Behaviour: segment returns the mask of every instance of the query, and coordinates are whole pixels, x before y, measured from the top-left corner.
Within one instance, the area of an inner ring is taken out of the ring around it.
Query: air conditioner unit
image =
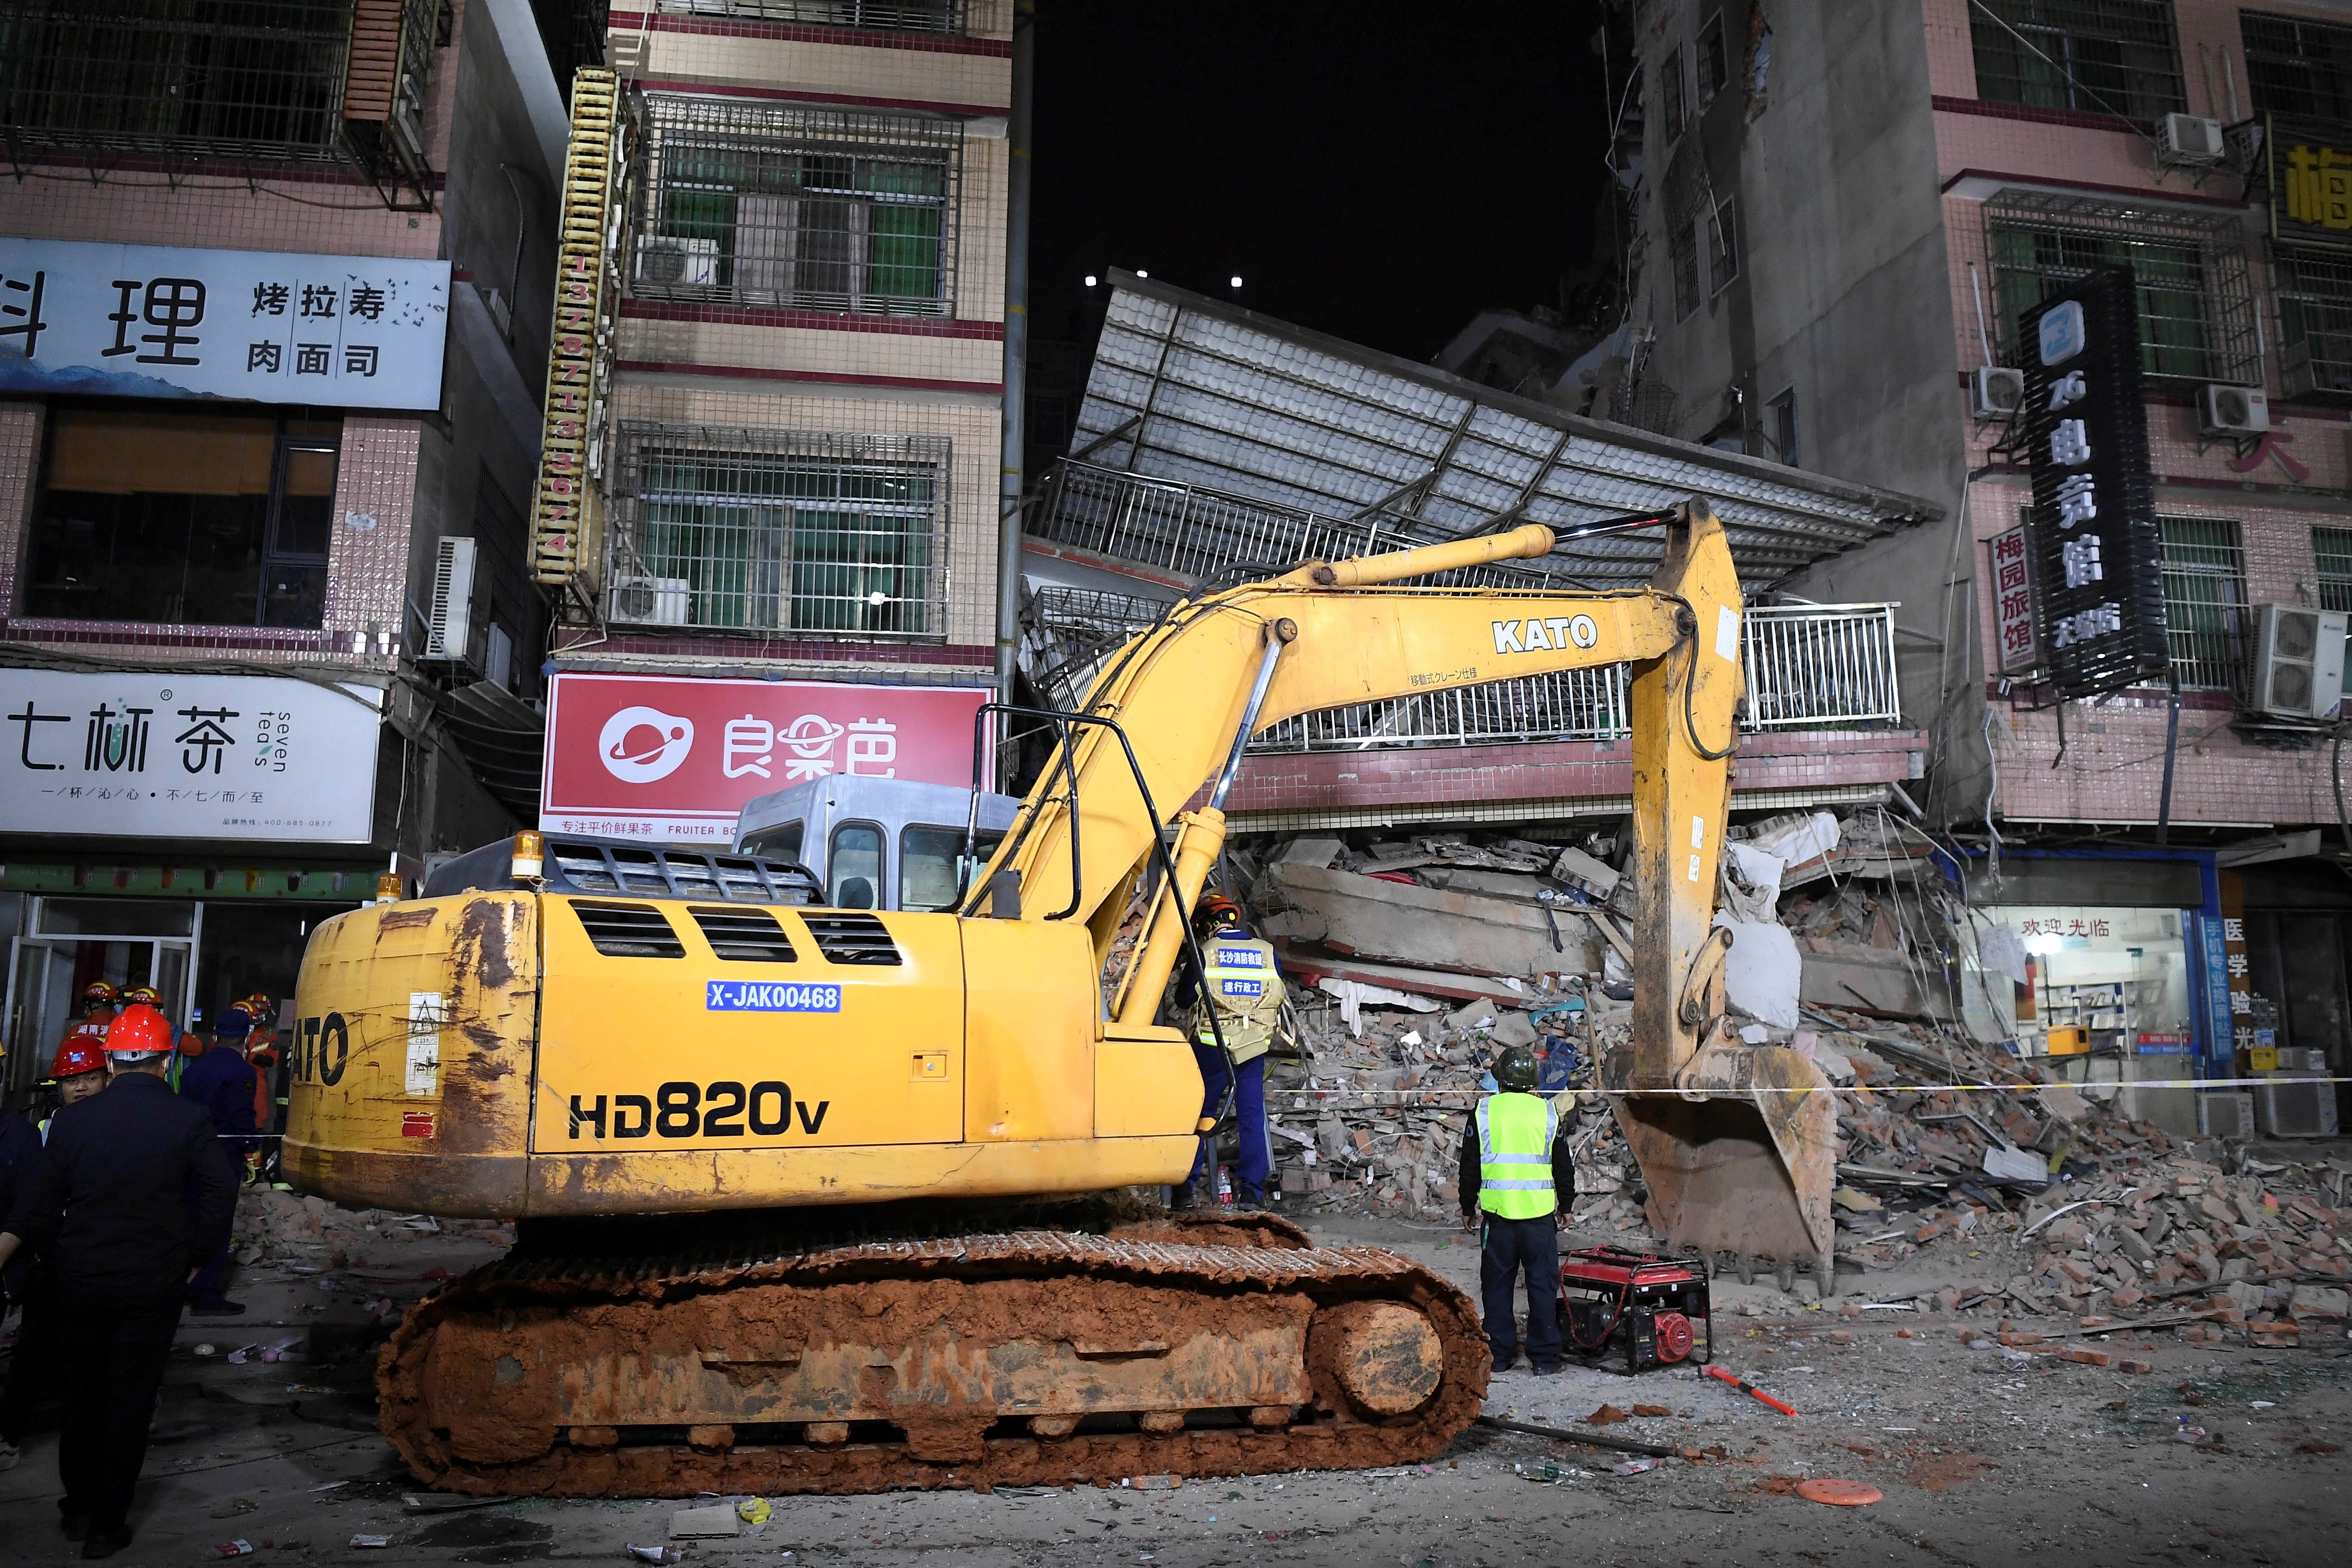
[[[2347,614],[2285,605],[2266,604],[2256,606],[2257,626],[2247,697],[2248,709],[2268,716],[2305,721],[2324,720],[2335,716],[2342,687]]]
[[[2252,1091],[2257,1123],[2263,1136],[2273,1138],[2332,1138],[2338,1135],[2338,1105],[2334,1083],[2284,1082],[2258,1084]]]
[[[1972,374],[1971,381],[1973,414],[1977,419],[2011,419],[2019,413],[2024,402],[2025,389],[2023,372],[2015,368],[1988,364],[1977,367]]]
[[[681,626],[688,624],[691,600],[690,582],[687,579],[622,575],[614,580],[606,605],[609,618],[617,621],[646,625]]]
[[[2253,1093],[2248,1090],[2200,1092],[2196,1095],[2198,1131],[2200,1136],[2231,1139],[2247,1139],[2255,1136]]]
[[[418,657],[428,661],[464,662],[470,646],[478,542],[470,538],[444,537],[437,543],[425,642]]]
[[[2208,437],[2222,436],[2236,437],[2257,435],[2270,430],[2266,392],[2263,388],[2210,384],[2200,389],[2198,399],[2200,432]]]
[[[642,282],[662,286],[716,286],[720,251],[718,240],[646,235],[638,240],[637,276]]]
[[[2160,128],[2157,162],[2167,166],[2209,167],[2220,163],[2227,153],[2223,128],[2219,120],[2176,112],[2167,114]]]

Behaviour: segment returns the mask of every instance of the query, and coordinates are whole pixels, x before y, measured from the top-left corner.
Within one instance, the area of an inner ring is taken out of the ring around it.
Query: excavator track
[[[736,1255],[515,1257],[474,1271],[414,1308],[383,1352],[378,1375],[383,1428],[421,1481],[457,1492],[568,1496],[690,1496],[698,1492],[820,1493],[1097,1482],[1147,1474],[1224,1475],[1377,1466],[1433,1458],[1478,1415],[1488,1379],[1488,1351],[1470,1300],[1431,1271],[1380,1247],[1314,1248],[1296,1227],[1275,1217],[1170,1215],[1086,1231],[1053,1229],[857,1240]]]

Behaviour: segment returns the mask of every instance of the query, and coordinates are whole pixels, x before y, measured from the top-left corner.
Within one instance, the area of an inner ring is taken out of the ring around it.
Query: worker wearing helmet
[[[1277,1030],[1286,988],[1273,947],[1246,930],[1240,908],[1228,899],[1212,894],[1195,910],[1194,928],[1206,965],[1205,984],[1195,984],[1189,973],[1177,1000],[1190,1008],[1194,1053],[1204,1080],[1203,1119],[1218,1116],[1231,1084],[1240,1147],[1234,1200],[1244,1207],[1262,1205],[1271,1164],[1264,1098],[1265,1057]],[[1205,1175],[1213,1183],[1211,1144],[1205,1140],[1190,1175],[1177,1195],[1178,1206],[1189,1206],[1194,1184]],[[1221,1030],[1224,1050],[1217,1048]]]
[[[59,1042],[59,1049],[79,1039],[94,1043],[101,1041],[106,1028],[117,1015],[117,994],[114,987],[104,981],[96,981],[84,987],[79,999],[78,1016],[68,1026]]]
[[[54,1391],[58,1356],[55,1272],[49,1258],[21,1252],[0,1274],[6,1301],[22,1307],[22,1318],[5,1396],[0,1396],[0,1470],[13,1468],[19,1459],[19,1446],[30,1429],[35,1406]],[[88,1099],[107,1086],[106,1058],[100,1040],[69,1037],[55,1056],[48,1076],[57,1085],[62,1109]],[[5,1218],[31,1173],[28,1159],[12,1172],[7,1149],[15,1139],[12,1116],[0,1112],[0,1218]],[[55,1113],[39,1123],[35,1144],[46,1141]]]
[[[1562,1342],[1558,1320],[1560,1270],[1556,1233],[1574,1199],[1573,1161],[1556,1101],[1535,1094],[1538,1070],[1532,1048],[1516,1045],[1506,1047],[1492,1069],[1497,1090],[1480,1101],[1465,1130],[1459,1163],[1459,1181],[1465,1228],[1483,1231],[1481,1268],[1484,1319],[1495,1372],[1510,1369],[1520,1347],[1514,1298],[1519,1277],[1524,1272],[1528,1302],[1526,1348],[1534,1372],[1544,1376],[1559,1372]]]
[[[243,1055],[254,1072],[254,1112],[257,1133],[267,1134],[283,1131],[275,1125],[275,1111],[280,1089],[276,1080],[281,1053],[278,1046],[274,1023],[277,1013],[275,1004],[266,994],[255,993],[240,1004],[253,1021],[245,1043]],[[268,1170],[276,1150],[267,1142],[262,1147],[261,1169]]]
[[[27,1244],[55,1261],[65,1413],[58,1448],[61,1522],[68,1540],[82,1540],[84,1558],[110,1557],[131,1542],[126,1515],[145,1455],[150,1424],[188,1281],[229,1234],[236,1195],[236,1179],[201,1107],[172,1094],[160,1073],[177,1045],[172,1026],[155,1008],[133,1004],[110,1026],[105,1043],[110,1081],[104,1090],[61,1110],[51,1123],[45,1156],[0,1231],[0,1267]]]

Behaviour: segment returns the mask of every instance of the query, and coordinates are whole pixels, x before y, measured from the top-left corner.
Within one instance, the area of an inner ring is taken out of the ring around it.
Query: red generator
[[[1615,1347],[1622,1350],[1627,1373],[1692,1360],[1702,1364],[1711,1358],[1701,1347],[1699,1325],[1710,1320],[1708,1273],[1704,1258],[1671,1258],[1603,1246],[1566,1253],[1561,1259],[1561,1319],[1567,1351],[1593,1363]]]

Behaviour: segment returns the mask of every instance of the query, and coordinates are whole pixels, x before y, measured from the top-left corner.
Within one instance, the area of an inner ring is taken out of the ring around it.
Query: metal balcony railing
[[[1066,461],[1056,467],[1026,524],[1031,537],[1198,579],[1244,562],[1275,568],[1306,558],[1338,559],[1433,542],[1441,536],[1389,518],[1342,522],[1182,485]],[[1280,723],[1252,743],[1255,752],[1282,752],[1626,738],[1630,733],[1627,666],[1620,665],[1501,681],[1309,714]],[[1743,662],[1748,689],[1747,731],[1895,725],[1901,722],[1892,605],[1750,606],[1743,619]],[[1150,619],[1151,601],[1049,588],[1030,606],[1031,636],[1060,700],[1076,706],[1107,651]],[[1512,563],[1444,575],[1446,584],[1539,588],[1558,585],[1541,568]]]
[[[1030,537],[1198,580],[1241,562],[1277,567],[1307,559],[1338,560],[1440,542],[1451,534],[1383,515],[1363,520],[1333,519],[1185,485],[1065,459],[1055,464],[1024,526]],[[1555,582],[1555,573],[1537,563],[1509,563],[1433,575],[1428,581],[1444,585],[1544,587]]]
[[[1505,681],[1315,713],[1278,724],[1253,743],[1253,751],[1285,752],[1628,738],[1630,666],[1619,665]],[[1902,721],[1895,661],[1893,605],[1752,606],[1743,619],[1743,661],[1748,687],[1746,731],[1890,726]]]

